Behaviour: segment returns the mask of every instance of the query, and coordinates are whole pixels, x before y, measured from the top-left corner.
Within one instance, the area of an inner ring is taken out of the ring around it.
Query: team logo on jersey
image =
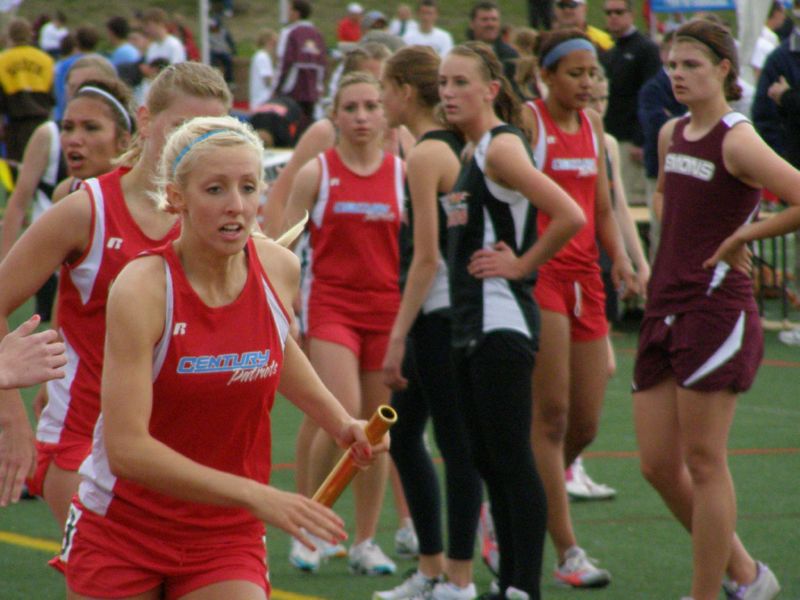
[[[187,324],[184,322],[176,322],[173,328],[173,336],[186,335]]]
[[[468,221],[468,211],[467,200],[470,194],[465,191],[456,191],[443,195],[440,199],[447,217],[447,227],[453,227],[466,225]]]
[[[707,182],[713,179],[715,172],[715,163],[684,154],[670,153],[666,156],[665,165],[665,172],[671,172],[696,178]]]
[[[177,373],[182,374],[232,373],[227,385],[237,382],[248,382],[271,377],[277,374],[278,366],[275,360],[270,360],[270,350],[266,349],[262,351],[250,351],[239,354],[231,354],[192,356],[181,357],[178,362]]]
[[[335,187],[340,185],[340,178],[336,177],[332,177],[330,181],[330,187]]]
[[[305,41],[305,42],[301,51],[308,54],[317,55],[321,54],[321,51],[317,43],[313,39],[309,39]]]
[[[109,249],[120,250],[123,243],[123,239],[116,237],[110,237],[107,242],[106,247]]]
[[[353,201],[337,201],[333,208],[333,212],[337,214],[342,214],[363,215],[365,221],[394,221],[396,217],[388,204]]]
[[[546,138],[546,143],[549,144],[555,144],[557,141],[556,137],[552,135],[547,135]]]
[[[597,161],[593,158],[557,158],[552,160],[551,167],[555,171],[573,171],[577,173],[577,177],[589,177],[597,174]]]

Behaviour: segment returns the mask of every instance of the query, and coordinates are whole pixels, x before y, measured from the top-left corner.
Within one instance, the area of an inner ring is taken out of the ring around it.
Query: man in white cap
[[[339,21],[337,28],[337,38],[339,42],[348,42],[352,43],[360,41],[361,36],[361,23],[363,12],[363,6],[357,2],[352,2],[347,5],[347,15]]]

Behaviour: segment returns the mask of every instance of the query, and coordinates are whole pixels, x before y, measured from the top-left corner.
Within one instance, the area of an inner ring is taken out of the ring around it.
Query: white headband
[[[126,124],[126,128],[128,132],[132,132],[132,122],[129,113],[118,99],[108,92],[95,86],[88,85],[79,88],[78,93],[79,94],[83,92],[90,92],[98,94],[109,100],[123,117]]]

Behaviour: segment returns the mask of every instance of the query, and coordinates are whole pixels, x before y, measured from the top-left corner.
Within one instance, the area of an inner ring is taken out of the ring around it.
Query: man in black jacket
[[[660,70],[661,64],[657,45],[635,28],[631,0],[606,0],[604,4],[607,29],[615,40],[615,45],[605,55],[603,59],[609,81],[609,103],[605,121],[606,131],[618,139],[620,146],[622,176],[628,200],[632,204],[645,204],[645,181],[643,161],[643,133],[637,117],[637,97],[642,86]]]

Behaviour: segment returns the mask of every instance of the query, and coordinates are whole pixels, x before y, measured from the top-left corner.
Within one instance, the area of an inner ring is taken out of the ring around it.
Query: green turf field
[[[610,384],[600,436],[587,455],[587,469],[595,479],[618,488],[618,498],[609,502],[572,504],[580,542],[611,571],[615,581],[605,590],[579,592],[556,588],[547,572],[543,584],[544,598],[560,599],[575,598],[598,600],[676,600],[688,592],[691,551],[688,536],[680,529],[638,472],[628,390],[636,334],[622,333],[614,336],[619,359],[619,373]],[[766,359],[754,389],[741,399],[731,439],[731,464],[739,496],[739,532],[752,554],[769,563],[783,584],[783,600],[800,600],[800,563],[793,552],[800,546],[800,348],[781,346],[774,333],[767,333]],[[4,600],[47,600],[64,598],[63,579],[44,564],[61,537],[43,501],[26,501],[0,511],[0,597]],[[287,564],[288,539],[281,531],[269,532],[270,562],[275,600],[325,599],[330,600],[369,599],[372,591],[395,586],[400,577],[373,578],[352,576],[347,572],[346,561],[339,559],[324,565],[318,575],[301,575]],[[300,413],[284,400],[276,402],[273,427],[275,467],[274,484],[287,490],[293,487],[293,441]],[[385,550],[390,550],[396,520],[390,498],[386,505],[378,537]],[[336,506],[347,521],[353,523],[353,500],[348,491]],[[481,592],[488,589],[490,574],[482,565],[476,566],[476,580]],[[412,561],[397,561],[400,572],[415,565]],[[548,547],[546,567],[553,565],[553,555]]]

